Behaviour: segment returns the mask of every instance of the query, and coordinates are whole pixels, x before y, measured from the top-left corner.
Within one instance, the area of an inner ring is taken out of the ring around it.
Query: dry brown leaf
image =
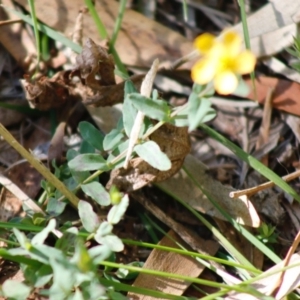
[[[58,108],[64,104],[68,101],[72,100],[70,93],[69,86],[67,86],[63,77],[64,72],[60,72],[50,79],[44,76],[39,79],[35,81],[30,81],[29,76],[25,76],[26,84],[25,82],[26,98],[29,103],[30,107],[35,108],[41,110],[48,110],[52,108]]]
[[[121,190],[127,192],[141,188],[151,182],[160,182],[174,175],[181,167],[186,156],[190,150],[190,145],[188,131],[186,127],[177,127],[166,123],[151,135],[150,139],[157,143],[162,151],[167,154],[167,155],[171,161],[172,165],[171,169],[167,171],[161,171],[150,166],[150,165],[140,158],[134,158],[129,161],[129,167],[126,169],[123,168],[115,170],[111,172],[111,178],[107,185],[109,189],[112,185],[116,185]]]
[[[199,160],[188,154],[182,167],[187,171],[182,170],[172,177],[165,181],[157,184],[163,190],[174,198],[184,201],[195,209],[199,211],[221,219],[226,221],[226,219],[207,198],[204,193],[206,193],[235,220],[239,223],[253,227],[260,227],[260,219],[254,207],[248,198],[243,196],[237,199],[233,199],[229,197],[229,193],[235,189],[225,186],[213,179],[207,172],[207,169]]]
[[[199,276],[205,267],[196,261],[195,259],[185,255],[181,255],[177,253],[155,249],[154,249],[147,259],[143,267],[147,269],[166,272],[179,275],[193,277],[195,278]],[[181,280],[155,276],[146,274],[140,273],[134,282],[133,286],[150,289],[174,295],[182,295],[183,293],[191,283]],[[178,243],[188,249],[190,247],[184,243],[175,232],[171,230],[159,243],[160,246],[171,247],[177,249],[181,248],[176,244]],[[140,295],[132,293],[128,293],[128,298],[136,300],[149,300],[154,298],[150,296]],[[214,255],[216,249],[209,254]]]
[[[116,43],[116,49],[122,62],[127,65],[150,67],[154,59],[157,58],[170,64],[177,59],[190,53],[193,49],[193,44],[183,36],[132,10],[128,9],[125,12],[121,28]],[[35,2],[35,7],[38,19],[47,25],[58,31],[62,32],[67,36],[74,30],[76,18],[83,4],[81,0],[66,1],[68,0],[56,1],[40,0]],[[119,4],[114,0],[96,0],[96,9],[109,35],[112,35],[117,17]],[[83,37],[90,38],[96,43],[100,43],[99,33],[91,16],[88,14],[84,16]],[[15,1],[23,6],[29,11],[28,0],[17,0]]]
[[[74,72],[79,71],[80,73],[80,78],[85,80],[85,84],[91,88],[97,88],[101,86],[116,85],[114,71],[115,66],[113,58],[111,54],[108,54],[107,49],[99,45],[95,44],[92,39],[88,38],[85,44],[81,53],[76,57],[76,61],[77,65]],[[99,78],[97,80],[96,76]]]
[[[272,107],[292,114],[300,116],[300,100],[298,96],[300,92],[300,84],[298,83],[286,80],[275,78],[260,76],[255,80],[257,98],[258,102],[262,104],[264,103],[269,89],[274,89],[273,96]],[[255,96],[252,91],[248,96],[249,99],[255,100]],[[252,84],[250,79],[246,79],[247,84],[252,90]]]
[[[108,53],[106,48],[95,44],[92,39],[87,39],[82,52],[76,59],[77,64],[74,70],[70,72],[66,72],[66,76],[68,76],[70,80],[75,76],[79,76],[80,80],[82,84],[77,84],[76,90],[80,95],[84,104],[96,106],[111,106],[123,102],[124,96],[124,82],[116,84],[114,72],[115,67],[114,64],[113,57]],[[131,79],[136,86],[138,90],[144,76],[142,75],[131,76]]]
[[[64,139],[63,139],[65,134],[66,122],[60,122],[56,129],[51,141],[48,151],[48,166],[51,168],[52,161],[55,160],[56,163],[60,164],[61,160],[62,162],[62,158],[64,147]]]

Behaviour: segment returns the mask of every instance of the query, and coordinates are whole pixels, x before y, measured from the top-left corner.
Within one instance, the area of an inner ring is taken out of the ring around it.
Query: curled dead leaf
[[[35,108],[41,110],[48,110],[52,108],[57,108],[65,104],[67,100],[70,100],[69,86],[67,86],[64,80],[61,72],[60,72],[50,79],[44,76],[39,79],[35,81],[30,80],[29,76],[25,76],[25,84],[26,98],[28,101],[31,108]]]
[[[82,99],[84,104],[96,106],[111,106],[123,102],[124,92],[124,82],[116,84],[114,72],[115,67],[113,57],[108,52],[106,48],[95,44],[92,39],[87,39],[87,40],[80,55],[78,55],[76,59],[77,65],[75,69],[70,73],[70,78],[77,76],[81,79],[82,86],[80,87]],[[130,78],[138,90],[144,76],[144,75],[137,75]]]
[[[129,167],[126,169],[122,168],[111,171],[111,176],[107,186],[109,189],[112,185],[116,185],[120,190],[128,192],[141,188],[151,182],[158,182],[163,181],[169,178],[179,171],[187,154],[190,152],[190,143],[187,127],[176,127],[170,124],[166,123],[151,135],[150,139],[154,141],[159,145],[161,150],[168,156],[172,164],[171,169],[167,171],[161,171],[152,167],[139,157],[131,159],[129,162]]]
[[[85,44],[81,53],[77,56],[76,61],[77,65],[75,71],[79,69],[81,79],[86,80],[86,85],[91,87],[91,88],[95,87],[113,85],[115,84],[114,67],[114,61],[112,55],[108,54],[107,49],[101,46],[94,43],[92,39],[88,38]],[[98,76],[98,78],[95,77]]]

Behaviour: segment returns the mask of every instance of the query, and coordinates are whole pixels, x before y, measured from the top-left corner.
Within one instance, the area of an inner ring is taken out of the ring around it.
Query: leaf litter
[[[271,165],[278,174],[283,175],[297,167],[297,151],[286,151],[290,145],[296,150],[295,135],[297,138],[297,125],[292,125],[292,121],[285,120],[286,116],[281,110],[298,115],[297,111],[298,101],[295,97],[298,86],[293,82],[287,82],[282,79],[261,79],[257,81],[259,102],[263,102],[267,98],[265,84],[269,87],[276,88],[272,96],[272,105],[276,110],[272,113],[272,117],[269,121],[269,139],[273,143],[264,151],[263,147],[271,144],[267,141],[260,144],[255,143],[258,138],[262,112],[260,107],[236,110],[232,112],[225,112],[221,123],[216,119],[210,123],[237,142],[242,148],[254,153],[259,158],[268,156],[266,163]],[[78,57],[76,67],[70,71],[61,71],[55,76],[50,79],[46,77],[42,77],[33,82],[27,77],[26,82],[27,98],[32,106],[40,110],[47,110],[51,108],[60,108],[66,105],[66,101],[77,102],[82,102],[89,105],[100,106],[113,105],[123,101],[124,82],[116,83],[114,73],[114,63],[104,48],[95,44],[92,40],[88,39],[83,51]],[[181,168],[184,158],[189,151],[189,141],[186,129],[164,126],[149,138],[156,141],[172,161],[172,169],[168,174],[155,169],[151,170],[148,164],[141,160],[131,160],[129,169],[113,171],[109,182],[108,187],[117,184],[125,191],[131,191],[142,187],[150,182],[164,180],[174,174]],[[201,132],[195,130],[192,134],[192,146],[195,152],[195,143],[199,143],[197,155],[208,166],[207,175],[214,168],[225,174],[224,181],[236,187],[249,187],[257,185],[265,181],[250,170],[245,170],[241,161],[232,155],[226,153],[222,147],[215,143],[209,144],[209,139],[204,139]],[[287,218],[281,204],[284,198],[282,192],[275,188],[271,191],[260,192],[251,199],[260,216],[264,220],[271,220],[277,226],[283,240],[286,232],[279,230]],[[131,78],[138,91],[144,75],[135,75]],[[247,124],[246,131],[244,126],[238,127],[234,125],[230,131],[228,125],[233,119],[236,124]],[[208,149],[212,153],[210,160],[206,160],[207,150],[202,152],[201,148]],[[279,208],[270,210],[270,204],[262,204],[268,201]],[[229,230],[227,225],[220,229],[224,233]],[[256,116],[251,112],[260,111]],[[282,245],[282,252],[287,246]],[[294,116],[295,122],[300,118]],[[272,131],[278,133],[272,136]],[[274,211],[278,211],[275,218]],[[296,181],[295,188],[299,186]],[[242,181],[239,173],[243,176]]]

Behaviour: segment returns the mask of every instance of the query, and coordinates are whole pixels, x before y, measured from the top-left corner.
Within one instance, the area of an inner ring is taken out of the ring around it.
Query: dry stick
[[[300,242],[300,231],[298,231],[298,232],[293,242],[293,243],[289,249],[288,253],[286,255],[285,259],[284,259],[282,268],[286,267],[288,265]],[[269,295],[270,295],[275,292],[277,293],[279,290],[280,286],[282,283],[283,278],[286,271],[287,270],[285,270],[281,272],[280,275],[276,281],[276,282],[273,283],[273,288],[270,290]],[[276,298],[277,300],[277,297]]]
[[[236,191],[230,192],[229,196],[232,198],[239,198],[240,196],[247,195],[249,196],[254,194],[258,192],[274,186],[275,185],[274,182],[270,181],[265,183],[264,183],[255,187],[254,187],[247,189]],[[280,178],[287,182],[288,182],[299,177],[300,177],[300,170],[298,170],[294,172]]]
[[[12,24],[24,22],[23,21],[22,19],[16,19],[14,20],[10,20],[0,21],[0,26],[10,25]]]
[[[129,161],[135,145],[138,139],[144,119],[144,114],[140,111],[138,111],[135,121],[130,134],[129,143],[127,152],[123,168],[128,168]],[[150,97],[154,80],[158,69],[159,64],[159,60],[155,59],[153,63],[151,68],[145,77],[142,83],[141,88],[141,95],[146,97]]]
[[[2,174],[0,172],[0,184],[3,185],[4,188],[8,190],[18,198],[26,207],[30,209],[34,212],[36,213],[40,213],[45,216],[46,215],[44,211],[26,194],[16,185],[8,178]]]
[[[0,122],[0,133],[6,141],[9,144],[24,158],[35,168],[38,172],[58,190],[71,202],[71,204],[77,207],[79,200],[61,181],[57,178],[43,165],[41,161],[38,160],[23,147],[10,133]]]

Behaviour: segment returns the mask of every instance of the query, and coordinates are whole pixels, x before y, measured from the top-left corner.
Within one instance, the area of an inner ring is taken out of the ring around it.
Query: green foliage
[[[92,206],[87,202],[81,200],[78,205],[78,210],[79,216],[81,220],[83,227],[89,232],[94,232],[98,227],[100,223],[99,219],[96,213],[94,213]]]
[[[157,100],[145,97],[138,93],[132,93],[128,95],[129,102],[130,101],[131,101],[134,107],[138,110],[142,112],[147,116],[150,118],[160,121],[168,121],[170,118],[171,109],[166,101],[162,100]]]
[[[298,60],[290,65],[296,70],[296,71],[300,73],[300,35],[298,34],[297,36],[293,38],[294,40],[294,44],[292,48],[288,48],[286,49],[287,51],[288,52]]]
[[[110,196],[108,192],[106,190],[99,182],[94,181],[92,182],[91,182],[81,185],[81,188],[84,193],[89,196],[94,200],[100,205],[106,206],[110,204]]]
[[[129,198],[127,194],[125,195],[124,195],[120,202],[114,205],[109,212],[107,216],[107,219],[110,224],[115,224],[119,223],[125,212],[129,204]]]
[[[125,83],[124,94],[123,113],[123,119],[124,129],[127,136],[129,137],[138,111],[134,106],[132,102],[130,101],[129,96],[131,93],[135,93],[137,92],[132,82],[133,81],[127,80]]]
[[[119,268],[116,272],[116,276],[121,279],[129,280],[133,280],[134,279],[138,276],[138,272],[131,271],[127,269],[123,268]],[[134,262],[127,264],[130,266],[139,267],[143,267],[144,262],[140,262],[136,261],[138,262]]]
[[[21,300],[26,300],[29,295],[30,295],[31,290],[32,289],[23,283],[12,280],[7,280],[3,283],[2,288],[4,296],[10,298],[10,299]]]
[[[275,232],[276,228],[277,227],[274,227],[265,223],[262,223],[260,227],[258,229],[259,234],[257,236],[258,239],[265,244],[272,244],[277,242],[278,234]]]
[[[169,170],[171,167],[171,162],[167,155],[161,151],[158,145],[153,141],[147,141],[147,142],[140,144],[136,145],[134,149],[137,154],[144,160],[153,167],[159,170],[164,171]]]
[[[83,139],[96,149],[100,151],[103,151],[103,143],[104,135],[96,128],[90,123],[85,121],[81,122],[80,122],[78,126],[80,132]]]
[[[190,96],[189,97],[188,113],[189,131],[194,130],[199,124],[210,121],[212,119],[216,116],[216,112],[215,110],[211,108],[211,103],[208,97],[211,93],[204,93],[204,95],[203,96],[203,91],[205,91],[206,86],[201,86],[197,84],[194,84],[192,92]]]
[[[117,129],[113,129],[112,131],[105,136],[103,144],[103,147],[105,151],[112,150],[118,146],[122,141],[124,137],[124,133],[121,131]]]
[[[106,160],[99,154],[96,154],[93,153],[89,154],[80,154],[70,161],[69,161],[68,165],[71,170],[78,171],[89,171],[101,169],[101,170],[106,171],[110,169],[107,166]]]

